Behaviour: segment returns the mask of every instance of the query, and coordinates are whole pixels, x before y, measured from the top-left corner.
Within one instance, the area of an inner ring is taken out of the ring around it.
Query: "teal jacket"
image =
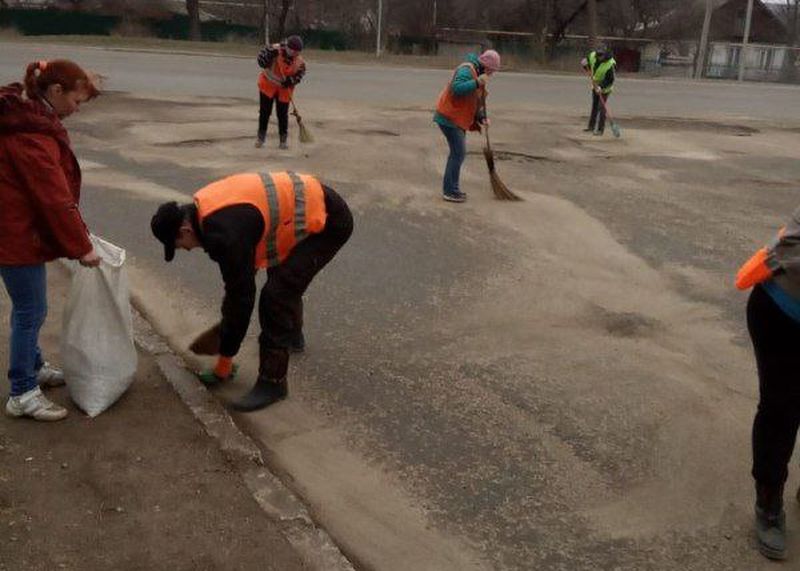
[[[459,67],[449,85],[453,94],[459,96],[468,94],[478,89],[479,85],[472,75],[469,69],[465,67]],[[484,73],[484,68],[480,63],[477,54],[471,53],[465,57],[465,62],[472,64],[480,75]],[[440,125],[457,128],[455,124],[437,112],[434,113],[433,121]],[[484,111],[480,110],[479,114]]]

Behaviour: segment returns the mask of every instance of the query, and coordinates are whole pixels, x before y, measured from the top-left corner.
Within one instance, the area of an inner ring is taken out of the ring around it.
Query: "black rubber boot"
[[[278,380],[268,379],[260,375],[255,384],[249,393],[231,405],[233,409],[242,412],[250,412],[262,409],[283,399],[288,395],[288,388],[286,378]]]
[[[289,354],[286,349],[261,349],[261,362],[259,376],[253,388],[243,397],[231,405],[233,409],[243,412],[249,412],[262,409],[287,397],[288,393],[287,373],[288,369]]]
[[[777,486],[769,486],[756,483],[755,527],[760,553],[769,559],[782,560],[786,558],[786,532],[785,513],[783,509],[783,485]]]
[[[285,150],[288,149],[288,134],[281,134],[279,137],[279,149]]]

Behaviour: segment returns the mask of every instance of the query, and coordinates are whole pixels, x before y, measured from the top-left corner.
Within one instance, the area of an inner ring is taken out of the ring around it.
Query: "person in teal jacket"
[[[460,170],[466,154],[466,130],[480,130],[479,125],[486,123],[485,111],[482,101],[486,93],[485,87],[491,74],[500,69],[500,56],[495,50],[486,50],[479,56],[475,54],[468,54],[464,62],[457,67],[449,83],[440,94],[433,120],[444,134],[449,146],[449,152],[443,180],[443,199],[452,202],[465,202],[466,194],[461,191],[459,186]]]

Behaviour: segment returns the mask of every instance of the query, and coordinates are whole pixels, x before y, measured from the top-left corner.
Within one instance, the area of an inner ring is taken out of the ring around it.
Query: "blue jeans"
[[[46,269],[44,264],[25,266],[0,266],[0,276],[11,299],[12,305],[10,320],[11,333],[8,377],[11,383],[10,396],[18,396],[37,387],[37,373],[42,366],[43,362],[38,342],[40,330],[45,321],[47,313],[46,278]]]
[[[465,158],[466,152],[466,132],[458,127],[451,127],[443,125],[437,123],[447,140],[450,151],[446,165],[443,182],[443,192],[448,195],[455,196],[461,194],[459,184],[460,170]]]

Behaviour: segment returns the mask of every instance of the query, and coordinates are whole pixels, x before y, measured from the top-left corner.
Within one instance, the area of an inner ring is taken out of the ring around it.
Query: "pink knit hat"
[[[483,66],[485,68],[489,71],[494,72],[499,70],[501,66],[501,59],[499,54],[496,50],[488,49],[481,54],[478,59]]]

